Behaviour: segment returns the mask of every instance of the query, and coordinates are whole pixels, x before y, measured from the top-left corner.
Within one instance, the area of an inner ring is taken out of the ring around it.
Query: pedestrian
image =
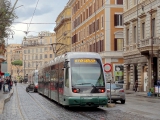
[[[10,92],[11,86],[11,78],[9,77],[7,77],[7,81],[8,87],[9,92]]]
[[[138,84],[138,80],[136,80],[135,83],[135,92],[137,92]]]
[[[15,87],[17,85],[17,81],[15,79],[14,84],[15,82]]]
[[[2,88],[2,77],[0,75],[0,92]]]

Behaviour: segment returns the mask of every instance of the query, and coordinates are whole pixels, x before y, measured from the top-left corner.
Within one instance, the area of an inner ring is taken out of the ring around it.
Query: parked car
[[[29,91],[37,92],[38,90],[38,83],[32,84],[34,83],[30,84],[26,87],[26,92],[31,92]]]
[[[122,104],[125,104],[125,93],[123,87],[123,85],[119,84],[111,83],[111,100],[115,101],[113,102],[120,101],[121,101]],[[107,83],[107,96],[110,100],[110,83]]]

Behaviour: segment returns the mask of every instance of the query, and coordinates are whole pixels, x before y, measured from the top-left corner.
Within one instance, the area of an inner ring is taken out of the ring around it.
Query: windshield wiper
[[[91,86],[95,89],[97,89],[97,87],[91,83],[82,83],[78,84],[75,84],[72,86],[81,85],[91,84]]]

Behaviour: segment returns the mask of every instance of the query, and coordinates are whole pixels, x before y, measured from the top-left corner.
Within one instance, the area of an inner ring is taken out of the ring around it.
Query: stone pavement
[[[14,92],[13,87],[10,92],[6,92],[4,93],[2,89],[0,92],[0,114],[2,114],[4,106],[5,103],[10,100],[10,98],[13,94],[13,90]]]

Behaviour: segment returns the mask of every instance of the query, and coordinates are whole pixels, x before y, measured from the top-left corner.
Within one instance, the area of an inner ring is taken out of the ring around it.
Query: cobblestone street
[[[17,88],[14,88],[14,93],[10,100],[5,105],[5,107],[2,115],[0,115],[0,120],[37,120],[35,119],[42,120],[153,120],[153,118],[148,118],[144,115],[145,111],[138,114],[137,113],[130,110],[129,106],[132,106],[130,102],[132,98],[128,96],[128,101],[125,105],[117,104],[115,108],[108,108],[106,107],[94,109],[88,108],[65,108],[61,106],[56,103],[37,93],[31,93],[33,92],[27,93],[25,90],[25,86],[22,84],[18,84]],[[149,103],[152,104],[154,103]]]

